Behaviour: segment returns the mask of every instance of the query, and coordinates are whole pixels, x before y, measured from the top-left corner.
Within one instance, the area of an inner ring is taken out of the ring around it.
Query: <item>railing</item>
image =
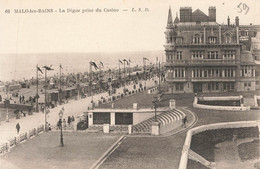
[[[30,130],[29,131],[29,138],[34,137],[32,136],[36,135],[36,129],[35,128]]]
[[[10,151],[10,149],[14,147],[20,143],[26,141],[32,137],[37,135],[43,131],[44,131],[44,125],[41,125],[36,128],[32,129],[27,132],[21,134],[16,137],[14,137],[8,140],[7,143],[5,143],[1,145],[0,146],[0,156],[2,156],[8,152]]]
[[[217,81],[235,81],[235,77],[222,77],[212,76],[210,77],[192,77],[192,81],[204,81],[204,80],[208,81],[212,80]]]
[[[234,59],[191,59],[189,60],[167,60],[165,64],[166,66],[175,65],[175,64],[179,65],[186,64],[213,64],[219,63],[220,64],[235,64],[236,62],[236,60]]]
[[[2,155],[8,152],[8,145],[9,144],[5,143],[1,145],[0,150],[0,155]]]
[[[20,142],[22,142],[26,140],[27,140],[27,132],[20,134]]]
[[[9,142],[10,148],[14,147],[16,144],[16,137],[15,137],[9,140]]]
[[[203,63],[215,63],[213,64],[218,63],[225,63],[223,64],[228,63],[236,63],[236,60],[234,59],[193,59],[195,60],[190,60],[190,63],[194,64]]]
[[[39,133],[43,131],[44,131],[44,125],[40,125],[42,126],[37,127],[37,133]]]

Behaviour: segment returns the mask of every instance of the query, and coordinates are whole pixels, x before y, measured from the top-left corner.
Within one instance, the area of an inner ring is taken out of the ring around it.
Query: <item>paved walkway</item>
[[[29,131],[29,130],[37,127],[45,123],[44,113],[40,112],[38,113],[34,113],[33,115],[24,117],[25,118],[17,119],[10,119],[10,122],[2,122],[0,126],[0,134],[1,132],[0,144],[7,142],[8,140],[9,139],[17,135],[15,126],[19,121],[20,127],[21,125],[20,133],[23,133]],[[63,118],[64,117],[67,121],[67,117],[72,115],[75,117],[80,116],[82,113],[87,111],[87,107],[90,106],[91,98],[92,97],[88,97],[83,99],[77,100],[70,100],[68,104],[59,105],[56,107],[52,109],[50,109],[50,112],[47,117],[47,121],[52,125],[56,125],[59,118],[58,114],[62,108],[63,106],[65,110]],[[99,94],[93,96],[93,100],[96,101],[101,98],[101,96],[105,97],[108,96],[108,92],[103,93]],[[153,80],[147,80],[146,82],[146,86],[149,87],[154,86],[155,84]],[[118,93],[122,93],[124,88],[124,87],[122,87],[118,89],[117,90]],[[125,87],[130,90],[132,90],[133,86],[134,85],[129,85]],[[146,81],[141,81],[144,87],[145,82]]]

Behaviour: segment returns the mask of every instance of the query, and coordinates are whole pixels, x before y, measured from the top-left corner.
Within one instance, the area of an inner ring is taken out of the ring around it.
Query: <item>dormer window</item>
[[[200,35],[196,34],[193,38],[193,43],[196,44],[200,44],[202,42],[201,37]]]
[[[225,43],[231,43],[231,36],[228,32],[225,37]]]

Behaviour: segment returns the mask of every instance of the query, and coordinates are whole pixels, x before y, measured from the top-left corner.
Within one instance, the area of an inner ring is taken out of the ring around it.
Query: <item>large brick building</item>
[[[260,56],[254,56],[251,45],[251,39],[255,37],[260,28],[260,26],[251,25],[239,25],[239,18],[235,17],[235,23],[232,25],[228,16],[226,25],[221,25],[216,22],[216,7],[209,7],[208,11],[208,15],[204,14],[201,10],[198,9],[192,13],[192,8],[188,7],[182,7],[180,10],[180,18],[176,17],[173,22],[172,17],[171,9],[169,9],[167,26],[165,31],[166,43],[164,46],[166,54],[166,62],[165,67],[167,71],[166,76],[166,80],[169,84],[169,92],[173,93],[212,92],[235,91],[251,91],[256,90],[256,80],[255,73],[256,68],[255,59]]]

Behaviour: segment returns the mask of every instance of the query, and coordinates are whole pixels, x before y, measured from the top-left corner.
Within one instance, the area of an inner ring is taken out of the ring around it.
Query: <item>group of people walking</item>
[[[76,121],[75,120],[74,116],[68,116],[67,121],[66,121],[65,117],[62,121],[61,119],[57,122],[57,126],[59,130],[60,129],[62,124],[62,127],[70,127],[72,122]]]

